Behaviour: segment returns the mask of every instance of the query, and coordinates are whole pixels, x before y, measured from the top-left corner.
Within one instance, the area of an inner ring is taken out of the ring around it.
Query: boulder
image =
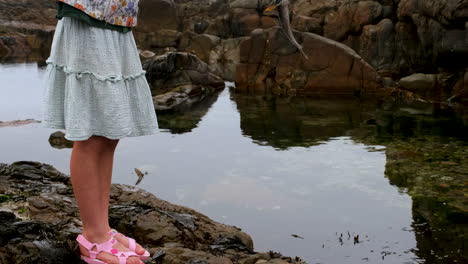
[[[295,32],[297,38],[302,44],[304,51],[308,56],[309,60],[305,59],[289,42],[280,28],[276,27],[266,30],[258,29],[253,32],[250,38],[242,42],[240,48],[240,63],[237,68],[236,77],[236,91],[240,92],[283,95],[304,95],[321,93],[328,94],[356,94],[377,92],[382,85],[381,79],[375,70],[351,49],[343,44],[322,37],[312,33],[303,33]]]

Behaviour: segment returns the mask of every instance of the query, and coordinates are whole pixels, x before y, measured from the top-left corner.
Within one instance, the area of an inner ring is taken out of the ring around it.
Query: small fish
[[[145,174],[147,174],[147,171],[144,175],[138,168],[134,168],[134,170],[138,177],[138,179],[135,185],[138,185],[143,179]]]
[[[291,234],[292,237],[304,239],[304,238],[296,234]]]

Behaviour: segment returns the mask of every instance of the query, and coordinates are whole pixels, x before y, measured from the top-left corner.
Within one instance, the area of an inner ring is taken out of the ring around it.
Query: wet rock
[[[419,74],[413,74],[413,75],[402,78],[399,82],[400,87],[420,95],[424,96],[430,93],[434,88],[437,83],[437,76],[430,74],[423,74],[417,73]]]
[[[5,127],[10,127],[10,126],[14,127],[19,126],[26,125],[34,123],[40,123],[40,121],[32,119],[25,119],[27,120],[23,120],[5,121],[0,121],[0,128]]]
[[[62,132],[62,131],[59,131],[52,133],[49,138],[49,143],[52,147],[60,149],[67,148],[73,148],[73,141],[67,140],[65,137],[65,133]]]
[[[211,245],[210,246],[211,249],[224,251],[228,249],[233,249],[252,252],[250,251],[253,251],[245,245],[238,237],[220,237]]]
[[[166,54],[153,59],[145,60],[143,67],[147,72],[146,76],[152,87],[151,91],[154,96],[154,102],[156,109],[161,110],[172,109],[181,105],[192,104],[201,100],[207,95],[212,93],[217,90],[224,88],[224,81],[214,73],[210,66],[192,54],[177,52],[170,52]]]
[[[10,197],[0,202],[0,263],[63,263],[78,264],[80,261],[75,239],[82,229],[82,224],[78,217],[78,211],[68,176],[58,171],[50,165],[31,161],[20,161],[10,164],[0,163],[0,190]],[[178,264],[195,263],[230,264],[259,253],[253,250],[253,242],[250,236],[236,227],[215,222],[206,216],[188,207],[172,204],[138,188],[126,185],[113,184],[111,188],[110,219],[111,226],[123,233],[135,238],[153,254],[153,260],[148,263]],[[290,259],[289,263],[304,263],[278,254],[276,258]],[[218,246],[216,250],[212,249],[213,244]],[[29,213],[22,213],[25,207]]]

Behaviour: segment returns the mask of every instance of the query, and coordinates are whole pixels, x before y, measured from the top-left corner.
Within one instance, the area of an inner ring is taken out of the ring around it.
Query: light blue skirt
[[[52,43],[50,56],[47,60],[46,76],[44,80],[42,125],[45,127],[65,130],[65,138],[72,141],[86,140],[93,135],[103,136],[112,139],[148,135],[158,132],[158,123],[150,88],[146,79],[132,31],[124,33],[118,31],[89,26],[84,22],[72,17],[63,17],[57,24]]]

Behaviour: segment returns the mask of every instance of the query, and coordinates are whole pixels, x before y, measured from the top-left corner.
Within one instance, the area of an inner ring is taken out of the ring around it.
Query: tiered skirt
[[[58,21],[54,35],[50,55],[46,61],[47,65],[43,94],[43,118],[42,123],[45,127],[65,130],[65,138],[74,141],[86,140],[93,135],[103,136],[112,139],[147,135],[156,133],[159,129],[155,110],[149,85],[146,79],[132,31],[125,33],[118,31],[90,26],[78,19],[71,17],[64,17]]]

